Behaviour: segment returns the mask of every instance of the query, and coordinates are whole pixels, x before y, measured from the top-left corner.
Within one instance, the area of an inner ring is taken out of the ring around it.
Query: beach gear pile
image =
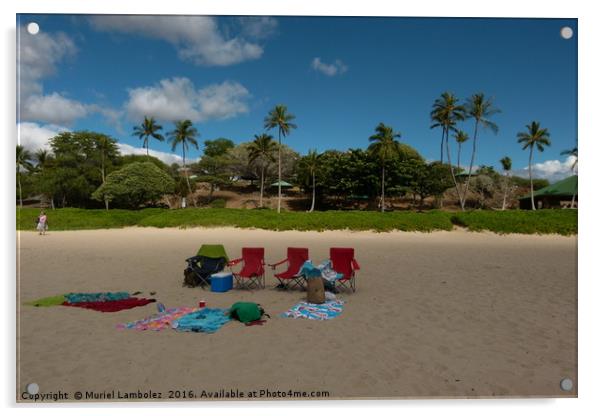
[[[57,305],[83,308],[103,312],[115,312],[149,304],[157,300],[153,299],[132,297],[128,292],[97,292],[95,293],[70,293],[43,298],[26,303],[26,305],[40,307],[59,306]]]

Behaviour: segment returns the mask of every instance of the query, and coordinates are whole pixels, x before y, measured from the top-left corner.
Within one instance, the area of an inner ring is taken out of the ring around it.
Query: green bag
[[[263,309],[258,304],[251,302],[236,302],[231,306],[230,311],[230,317],[244,323],[255,321],[260,319],[264,313]]]

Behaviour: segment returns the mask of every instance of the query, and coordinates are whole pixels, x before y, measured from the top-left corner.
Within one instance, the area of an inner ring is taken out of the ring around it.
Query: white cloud
[[[64,127],[55,125],[40,125],[36,123],[27,122],[23,122],[17,124],[18,139],[18,143],[28,150],[33,152],[42,149],[50,150],[49,139],[61,132],[68,131],[68,129]]]
[[[34,94],[41,94],[43,89],[41,83],[42,79],[55,73],[57,64],[65,58],[75,55],[77,49],[72,39],[68,36],[62,33],[49,34],[42,31],[36,35],[32,35],[28,33],[25,27],[19,26],[18,31],[18,43],[17,64],[21,99]]]
[[[575,156],[568,156],[564,161],[556,160],[548,160],[541,163],[534,163],[532,167],[533,178],[547,179],[552,183],[565,178],[574,174],[572,167],[575,160]],[[512,173],[518,176],[528,178],[528,166],[514,172]]]
[[[157,158],[161,160],[165,163],[169,165],[176,163],[182,165],[182,157],[172,153],[163,152],[149,149],[149,155]],[[121,154],[127,154],[146,155],[146,148],[136,147],[123,143],[118,143],[117,145]]]
[[[185,119],[189,119],[194,122],[200,122],[210,120],[221,120],[229,118],[248,112],[247,100],[251,96],[247,89],[239,83],[227,81],[220,84],[213,84],[197,90],[194,84],[187,78],[173,78],[162,80],[153,86],[136,88],[128,90],[129,98],[125,105],[126,112],[132,120],[139,120],[146,116],[152,116],[160,120],[173,121]]]
[[[264,50],[260,45],[248,41],[241,37],[233,37],[227,38],[220,30],[215,18],[207,16],[162,16],[158,15],[134,16],[98,15],[90,18],[92,27],[101,31],[137,34],[152,38],[164,40],[175,46],[181,59],[188,60],[198,65],[208,65],[223,66],[235,64],[248,60],[260,58]],[[256,33],[263,33],[260,28],[261,22],[253,22],[249,29]]]
[[[88,111],[85,105],[77,101],[66,98],[58,93],[55,92],[49,95],[33,95],[25,98],[21,104],[21,111],[20,116],[22,120],[30,120],[41,121],[56,124],[71,124],[75,120],[86,116]]]
[[[342,61],[338,59],[334,61],[331,65],[321,61],[321,60],[318,56],[312,60],[311,65],[312,69],[320,72],[328,76],[332,76],[345,73],[349,69]]]
[[[242,28],[243,35],[256,39],[263,39],[272,36],[276,32],[278,25],[278,21],[272,17],[260,16],[248,16],[246,17],[240,17],[238,20]]]

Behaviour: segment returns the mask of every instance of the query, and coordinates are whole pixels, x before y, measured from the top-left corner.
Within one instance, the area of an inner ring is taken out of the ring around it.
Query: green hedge
[[[451,213],[437,210],[425,212],[403,211],[382,213],[373,211],[320,211],[311,213],[303,212],[283,212],[279,214],[273,210],[265,209],[252,210],[217,208],[190,208],[174,210],[155,208],[139,210],[91,210],[71,208],[47,210],[50,230],[70,230],[116,228],[131,226],[154,227],[225,227],[254,228],[272,230],[372,230],[381,232],[397,230],[426,232],[440,230],[451,230],[454,225],[465,227],[472,231],[481,231],[486,230],[498,233],[545,234],[554,234],[570,235],[577,234],[577,210],[503,211],[476,211],[460,213]],[[33,230],[35,226],[35,219],[39,213],[39,209],[26,208],[17,210],[17,227],[21,230]]]

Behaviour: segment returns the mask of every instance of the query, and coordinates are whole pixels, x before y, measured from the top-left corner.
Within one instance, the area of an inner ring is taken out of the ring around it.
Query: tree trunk
[[[281,211],[281,131],[279,128],[279,134],[278,139],[279,137],[278,154],[278,197],[277,212],[280,213]]]
[[[535,202],[534,197],[533,181],[532,176],[532,161],[533,151],[533,147],[532,145],[530,149],[529,166],[529,174],[530,182],[531,196],[532,210],[536,210]]]
[[[105,184],[105,175],[104,158],[104,154],[105,153],[101,152],[101,168],[102,184]],[[108,210],[109,208],[109,202],[106,195],[103,197],[105,205],[105,210]]]
[[[186,164],[185,153],[185,149],[184,144],[182,145],[183,149],[183,164],[187,186],[189,191],[189,194],[192,200],[194,206],[196,207],[196,202],[194,196],[193,194],[192,196],[192,191],[188,176],[188,173]]]
[[[477,136],[479,121],[478,119],[475,119],[475,125],[473,137],[473,146],[468,176],[466,181],[464,190],[462,198],[462,207],[464,207],[469,187],[469,183],[472,175],[472,171],[474,163],[476,152]]]
[[[147,154],[147,159],[149,156],[149,143],[147,138],[146,146]]]
[[[452,161],[451,160],[451,155],[448,138],[449,138],[449,127],[445,128],[446,143],[448,162],[450,169],[451,174],[454,184],[459,200],[462,211],[464,211],[464,202],[462,198],[460,189],[458,184],[456,178]]]
[[[444,142],[445,132],[445,128],[443,128],[442,131],[441,143],[440,148],[440,163],[443,163]]]
[[[573,209],[574,209],[574,205],[576,197],[576,191],[575,191],[572,196],[572,198],[570,208]]]
[[[384,160],[383,162],[382,170],[381,187],[381,212],[384,212],[385,210],[385,169]]]
[[[502,210],[503,212],[506,208],[507,194],[509,186],[509,179],[508,177],[509,173],[506,173],[505,187],[504,192],[502,208]]]
[[[51,205],[51,209],[53,210],[55,209],[54,198],[52,195],[50,199]]]
[[[265,168],[266,167],[262,166],[261,173],[260,196],[260,198],[259,205],[261,209],[263,206],[263,202],[264,184],[264,174]]]
[[[21,181],[20,172],[21,171],[17,170],[17,174],[19,193],[20,207],[23,208],[22,191]]]
[[[315,172],[312,172],[312,203],[309,212],[313,212],[315,207],[315,198],[316,194],[315,183]]]
[[[461,152],[461,143],[458,143],[458,150],[457,167],[459,172],[460,170],[460,166],[461,156],[460,158]]]

